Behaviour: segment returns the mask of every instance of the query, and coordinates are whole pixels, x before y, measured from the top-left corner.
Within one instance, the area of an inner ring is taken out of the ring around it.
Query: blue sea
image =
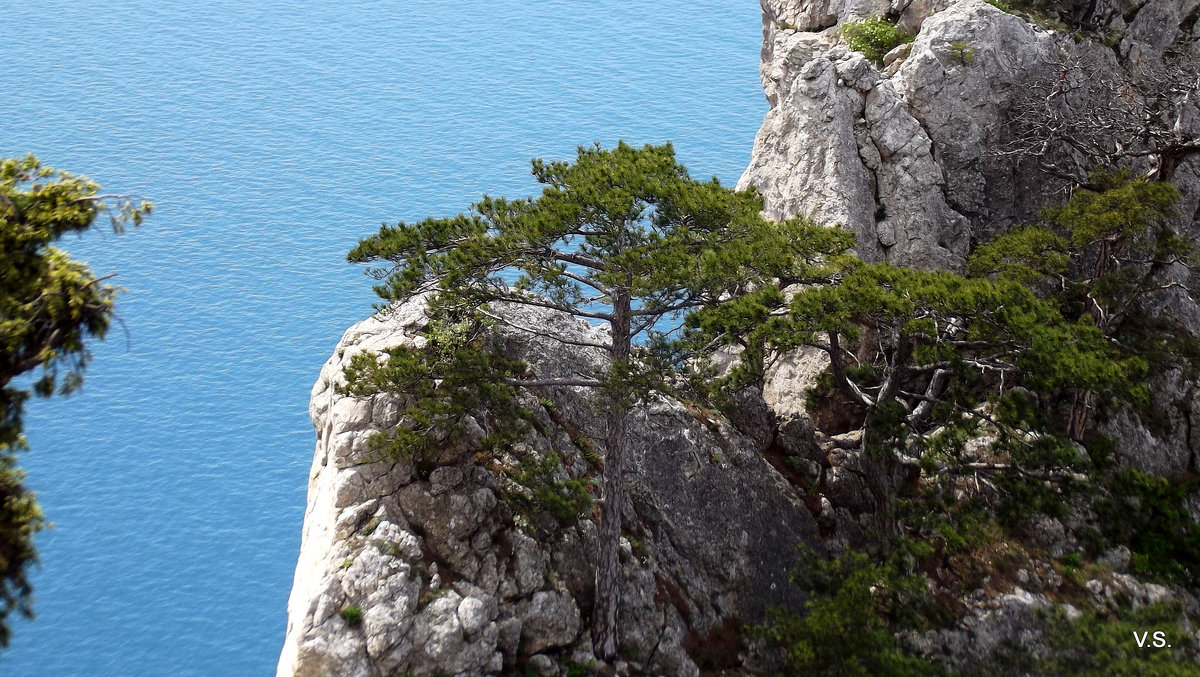
[[[37,620],[16,623],[13,645],[0,654],[3,675],[272,675],[284,635],[287,599],[299,546],[314,435],[307,414],[309,390],[344,329],[371,312],[370,280],[343,258],[356,241],[383,223],[459,213],[484,192],[512,197],[533,194],[530,158],[570,159],[579,144],[673,143],[694,176],[734,183],[745,166],[766,105],[757,73],[761,32],[758,3],[704,0],[377,2],[2,0],[0,12],[0,157],[35,154],[54,167],[88,175],[111,191],[145,196],[158,206],[146,225],[118,237],[102,226],[61,246],[125,288],[109,339],[96,344],[84,391],[67,399],[35,401],[27,415],[30,450],[21,460],[54,528],[38,536],[43,568],[35,575]]]

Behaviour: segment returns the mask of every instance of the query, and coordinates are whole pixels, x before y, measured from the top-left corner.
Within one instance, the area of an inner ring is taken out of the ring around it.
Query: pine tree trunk
[[[1086,391],[1081,393],[1077,391],[1073,397],[1067,425],[1070,439],[1077,442],[1082,442],[1086,431],[1088,416],[1092,405],[1093,393]]]
[[[598,657],[605,661],[612,661],[617,657],[618,647],[616,617],[619,604],[620,582],[619,546],[622,522],[621,514],[625,496],[625,486],[623,474],[626,445],[626,420],[628,409],[620,395],[611,397],[607,425],[607,440],[603,471],[604,485],[604,498],[601,515],[595,585],[595,603],[593,613],[594,648]],[[630,352],[630,303],[627,294],[613,294],[614,308],[612,324],[613,346],[613,367],[619,368],[628,361]]]
[[[623,407],[614,407],[609,414],[608,447],[605,460],[604,475],[605,492],[599,532],[599,557],[597,563],[595,600],[593,627],[596,633],[594,644],[597,654],[602,660],[611,661],[617,657],[617,642],[616,617],[619,600],[620,567],[619,548],[621,533],[621,507],[624,503],[625,487],[621,472],[624,464],[625,430],[625,412]]]

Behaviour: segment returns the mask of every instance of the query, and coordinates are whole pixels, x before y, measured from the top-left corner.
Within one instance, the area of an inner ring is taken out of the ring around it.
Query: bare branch
[[[577,265],[594,270],[602,271],[606,269],[605,265],[601,261],[575,253],[563,252],[554,251],[551,258],[563,262]]]
[[[643,316],[659,316],[679,311],[697,307],[702,304],[702,300],[692,298],[684,302],[662,307],[646,308],[630,311],[630,317]]]
[[[585,285],[605,296],[610,295],[610,290],[598,282],[574,274],[569,271],[561,271],[560,274],[568,278]]]
[[[558,386],[581,387],[601,387],[604,383],[595,379],[578,379],[560,378],[558,379],[537,379],[533,380],[513,379],[506,379],[506,383],[516,386],[525,387],[551,387]]]
[[[540,297],[535,298],[528,295],[514,295],[512,296],[503,296],[496,299],[498,301],[506,302],[524,305],[548,308],[579,317],[585,317],[612,322],[612,315],[610,314],[585,311],[548,301],[538,300]]]
[[[876,401],[864,392],[846,376],[844,363],[842,361],[841,348],[837,331],[829,331],[828,334],[830,350],[828,352],[831,362],[831,368],[835,384],[840,387],[843,391],[861,404],[868,407],[874,405]]]
[[[912,413],[910,417],[910,422],[914,425],[920,425],[930,413],[935,403],[935,399],[944,387],[950,373],[947,369],[939,369],[934,372],[926,388],[925,393]]]
[[[514,322],[500,315],[494,314],[480,308],[479,312],[489,318],[515,329],[534,335],[550,339],[563,344],[585,347],[591,347],[611,352],[612,348],[611,344],[602,344],[593,342],[573,340],[559,335],[543,332]]]

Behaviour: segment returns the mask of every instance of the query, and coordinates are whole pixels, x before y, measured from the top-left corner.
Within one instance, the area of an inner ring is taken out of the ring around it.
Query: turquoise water
[[[84,392],[65,400],[35,402],[27,421],[32,449],[22,460],[55,528],[39,537],[44,569],[35,576],[37,621],[17,624],[13,646],[0,656],[3,675],[261,675],[273,672],[286,624],[286,602],[298,550],[313,439],[306,400],[319,368],[346,327],[370,312],[369,280],[343,260],[347,249],[382,222],[458,213],[482,193],[515,196],[533,192],[529,158],[568,159],[578,144],[671,141],[694,176],[733,183],[745,165],[765,106],[757,74],[761,23],[757,2],[408,1],[335,3],[6,0],[0,9],[0,157],[34,153],[53,166],[86,174],[110,189],[141,194],[159,206],[145,227],[118,237],[100,229],[63,245],[126,288],[118,309],[123,322],[96,351]]]

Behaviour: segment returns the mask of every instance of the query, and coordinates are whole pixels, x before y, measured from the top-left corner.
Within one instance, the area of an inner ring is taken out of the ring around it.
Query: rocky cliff
[[[974,244],[1059,202],[1092,166],[1108,164],[1170,179],[1181,189],[1178,230],[1195,235],[1200,198],[1200,159],[1189,149],[1200,130],[1194,90],[1198,0],[1099,1],[1017,11],[976,0],[763,0],[762,81],[770,107],[740,186],[757,186],[772,218],[804,214],[854,230],[861,257],[920,267],[959,268]],[[317,435],[303,537],[278,675],[581,674],[597,667],[585,621],[591,605],[596,516],[583,498],[605,450],[588,439],[600,417],[583,392],[568,387],[521,395],[531,428],[521,441],[498,458],[479,453],[488,411],[476,412],[476,434],[443,442],[432,459],[381,461],[366,446],[371,433],[399,423],[395,403],[342,396],[336,387],[352,354],[402,344],[420,346],[424,305],[417,300],[348,329],[313,389],[311,412]],[[736,427],[714,412],[669,399],[638,408],[633,417],[620,627],[624,660],[611,667],[619,674],[697,675],[701,671],[769,669],[770,657],[738,637],[741,624],[761,621],[765,607],[802,602],[786,578],[796,544],[818,538],[842,540],[861,534],[855,516],[873,511],[853,433],[830,439],[813,430],[802,395],[825,364],[801,353],[780,360],[766,383],[767,409],[749,402]],[[1071,538],[1061,523],[1049,519],[1039,529],[1041,560],[980,588],[958,625],[913,640],[954,668],[973,669],[993,647],[1041,641],[1035,618],[1065,584],[1052,562]],[[1155,434],[1129,419],[1109,423],[1127,462],[1161,474],[1195,469],[1200,442],[1187,433],[1198,421],[1196,388],[1173,374],[1158,387],[1165,423]],[[603,355],[514,332],[497,336],[504,352],[533,366],[574,365],[582,372],[603,365]],[[838,26],[877,15],[889,17],[916,37],[875,62],[848,48]],[[1118,597],[1152,601],[1177,594],[1124,575],[1129,551],[1114,553],[1109,575],[1085,582],[1098,610]],[[514,319],[584,337],[599,330],[548,311]],[[1200,312],[1183,296],[1165,300],[1163,308],[1200,329]],[[547,492],[565,499],[568,509],[537,500]]]
[[[960,268],[972,246],[1016,224],[1030,222],[1045,206],[1061,204],[1092,169],[1120,168],[1172,181],[1181,192],[1176,229],[1194,239],[1200,234],[1200,1],[1177,0],[1016,3],[1022,12],[1000,2],[933,0],[763,0],[762,83],[771,107],[756,138],[751,162],[738,185],[756,187],[765,198],[767,215],[779,219],[802,214],[826,223],[839,223],[857,234],[857,253],[865,259],[923,268]],[[1200,422],[1200,405],[1194,385],[1169,374],[1156,387],[1169,432],[1154,434],[1121,416],[1107,425],[1126,461],[1151,472],[1170,473],[1195,468],[1200,441],[1186,432]],[[872,16],[890,17],[916,36],[874,63],[848,47],[838,28]],[[1156,298],[1158,307],[1200,333],[1200,311],[1183,293]]]
[[[522,396],[532,426],[527,437],[498,459],[480,457],[477,437],[444,446],[427,462],[375,460],[365,444],[371,432],[398,423],[394,402],[346,398],[335,389],[352,354],[405,343],[419,346],[425,320],[421,298],[386,316],[364,320],[347,331],[313,389],[311,411],[318,439],[311,473],[301,552],[289,605],[287,639],[279,665],[279,675],[502,674],[527,669],[548,676],[595,663],[585,619],[592,600],[595,516],[540,510],[522,497],[594,475],[597,458],[585,436],[599,418],[583,392],[569,387]],[[744,662],[735,628],[761,618],[767,606],[798,601],[786,578],[796,545],[815,536],[815,524],[796,491],[757,451],[759,445],[718,418],[668,399],[636,410],[632,417],[624,583],[619,625],[626,660],[618,671],[695,676],[700,665],[722,667]],[[499,337],[505,354],[528,362],[535,372],[571,365],[583,372],[602,365],[603,355],[512,331]],[[555,312],[513,309],[511,320],[523,326],[554,327],[557,334],[585,339],[599,330]]]
[[[1200,116],[1194,96],[1160,103],[1152,92],[1194,86],[1197,31],[1194,0],[1154,0],[1140,4],[1101,0],[1085,10],[1007,12],[982,0],[850,0],[844,3],[801,0],[763,0],[762,80],[770,107],[739,187],[755,185],[766,198],[768,215],[777,218],[803,213],[828,223],[840,223],[858,234],[861,257],[921,267],[956,267],[974,242],[1064,199],[1070,178],[1082,178],[1090,165],[1110,161],[1149,171],[1156,169],[1147,145],[1156,133],[1162,145],[1186,145],[1200,134]],[[837,27],[872,15],[892,17],[916,39],[889,52],[878,65],[848,48]],[[1200,196],[1200,159],[1190,153],[1171,168],[1171,177],[1182,190],[1181,219],[1194,225]],[[1144,121],[1145,114],[1161,115],[1161,129]]]

